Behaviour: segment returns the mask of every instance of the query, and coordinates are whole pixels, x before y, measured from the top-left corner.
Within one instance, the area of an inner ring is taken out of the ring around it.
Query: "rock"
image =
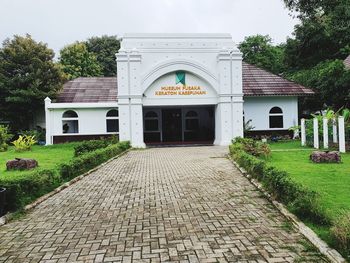
[[[15,160],[11,160],[6,163],[7,170],[27,170],[32,169],[38,166],[38,162],[36,160],[32,159],[19,158],[15,158]]]
[[[341,156],[339,152],[337,151],[314,151],[310,156],[310,160],[311,160],[315,163],[340,163],[341,161]]]

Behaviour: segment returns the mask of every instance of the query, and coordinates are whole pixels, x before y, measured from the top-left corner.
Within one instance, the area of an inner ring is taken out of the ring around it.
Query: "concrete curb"
[[[276,201],[272,197],[263,187],[258,181],[252,178],[244,168],[241,168],[229,155],[229,158],[232,162],[237,168],[258,190],[262,192],[267,199],[275,206],[282,215],[292,222],[296,229],[317,248],[320,252],[322,254],[328,258],[332,263],[343,263],[347,262],[337,250],[331,248],[322,240],[318,237],[316,233],[297,218],[294,214],[290,213],[287,209],[283,204]]]
[[[34,208],[49,198],[62,191],[66,188],[83,179],[83,178],[99,169],[112,161],[122,156],[127,153],[132,149],[130,148],[116,156],[99,165],[85,173],[81,175],[76,177],[69,181],[63,184],[52,191],[40,197],[33,202],[29,204],[24,207],[24,211],[26,212]],[[7,214],[1,217],[0,218],[0,226],[4,225],[10,221],[12,217],[13,213],[7,213]]]

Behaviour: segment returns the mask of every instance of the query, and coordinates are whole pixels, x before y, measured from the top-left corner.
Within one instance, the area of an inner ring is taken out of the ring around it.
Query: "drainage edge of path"
[[[322,254],[329,260],[333,263],[345,263],[347,262],[337,250],[331,248],[321,239],[317,235],[314,231],[298,219],[295,215],[288,211],[286,207],[281,203],[273,199],[271,195],[266,191],[260,183],[256,180],[243,168],[228,155],[228,157],[232,162],[235,166],[242,174],[245,177],[264,195],[283,216],[293,223],[297,230],[317,248],[320,252]]]
[[[52,191],[40,197],[33,202],[29,204],[24,207],[24,212],[27,212],[38,206],[40,204],[51,197],[62,191],[72,185],[81,180],[85,177],[106,165],[112,161],[124,155],[129,152],[132,148],[125,151],[120,154],[115,156],[103,163],[99,165],[85,173],[76,177],[69,181],[56,188]],[[12,218],[14,213],[7,213],[7,214],[1,217],[0,218],[0,227],[6,224],[11,221]]]

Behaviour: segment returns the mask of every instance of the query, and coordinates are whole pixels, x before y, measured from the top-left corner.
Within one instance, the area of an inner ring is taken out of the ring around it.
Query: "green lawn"
[[[21,158],[32,158],[37,160],[39,165],[38,169],[48,169],[55,168],[58,164],[69,161],[73,156],[74,150],[73,150],[75,143],[68,143],[64,144],[61,144],[49,146],[41,146],[37,145],[33,146],[31,151],[20,152],[16,152],[13,147],[9,147],[8,151],[4,152],[0,152],[0,176],[10,177],[18,175],[24,175],[34,170],[24,171],[6,171],[6,161],[13,159],[16,157]]]
[[[268,161],[272,165],[288,172],[292,179],[313,190],[319,193],[321,204],[325,209],[328,215],[334,220],[341,212],[345,211],[350,212],[350,153],[342,154],[342,163],[338,164],[317,164],[313,163],[309,160],[309,156],[313,149],[309,148],[301,147],[300,141],[293,141],[289,142],[284,142],[270,143],[272,154]],[[329,228],[327,227],[316,226],[306,222],[319,236],[330,243]]]

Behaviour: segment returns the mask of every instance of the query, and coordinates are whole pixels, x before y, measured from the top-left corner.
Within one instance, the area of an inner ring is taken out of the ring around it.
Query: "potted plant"
[[[6,188],[0,187],[0,217],[4,215],[5,213],[5,202]]]

